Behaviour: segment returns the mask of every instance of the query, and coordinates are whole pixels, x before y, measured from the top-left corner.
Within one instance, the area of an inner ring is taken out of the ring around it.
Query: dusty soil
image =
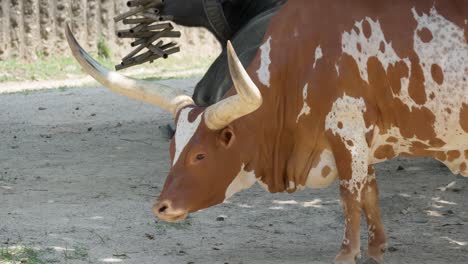
[[[171,117],[156,108],[115,95],[101,88],[91,87],[0,96],[0,248],[18,245],[36,248],[45,263],[190,263],[331,263],[338,249],[344,223],[336,185],[320,191],[308,190],[294,194],[268,194],[257,186],[235,196],[229,202],[192,215],[187,221],[179,224],[166,224],[157,220],[150,211],[153,201],[160,191],[169,168],[168,155],[168,140],[160,127],[171,122]],[[386,263],[468,263],[468,178],[453,175],[436,161],[425,159],[398,159],[377,166],[384,223],[389,237],[390,252],[386,253]],[[194,79],[171,81],[175,85],[189,89],[193,89]],[[444,191],[437,189],[455,181],[455,185]],[[219,221],[219,215],[225,215],[224,221]]]
[[[19,93],[27,93],[40,90],[57,89],[80,87],[88,85],[92,85],[97,83],[92,77],[83,75],[82,77],[78,76],[69,76],[64,80],[54,79],[56,80],[34,81],[24,81],[0,82],[0,94]],[[124,74],[131,77],[143,79],[152,76],[158,76],[158,78],[188,78],[191,76],[199,76],[206,73],[207,68],[196,68],[188,70],[172,70],[168,71],[164,69],[154,69],[142,67],[136,68],[138,69],[127,70]]]

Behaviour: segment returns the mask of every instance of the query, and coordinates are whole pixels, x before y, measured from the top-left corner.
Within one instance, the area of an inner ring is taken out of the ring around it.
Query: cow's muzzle
[[[165,221],[170,222],[175,222],[183,220],[188,216],[188,210],[176,209],[173,208],[172,203],[171,201],[166,200],[164,201],[160,201],[156,203],[153,207],[153,211],[157,217]]]

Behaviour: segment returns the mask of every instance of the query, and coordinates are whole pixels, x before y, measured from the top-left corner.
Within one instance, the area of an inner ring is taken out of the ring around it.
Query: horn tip
[[[65,30],[66,34],[67,37],[73,34],[71,30],[70,23],[67,22],[65,26]]]
[[[228,51],[232,53],[234,50],[234,48],[231,41],[229,40],[228,39],[227,46]]]
[[[70,25],[69,23],[66,23],[65,30],[65,35],[67,40],[69,44],[72,42],[77,42],[71,30]],[[73,46],[69,45],[71,49],[71,47]]]

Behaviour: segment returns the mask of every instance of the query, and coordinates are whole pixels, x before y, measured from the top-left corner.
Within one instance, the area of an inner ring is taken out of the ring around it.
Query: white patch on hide
[[[332,184],[336,179],[338,174],[334,157],[331,151],[325,149],[320,155],[319,159],[320,159],[319,163],[315,167],[310,170],[307,178],[306,185],[309,188],[316,189],[320,189],[325,188]],[[331,169],[329,174],[324,178],[322,175],[322,169],[327,166]]]
[[[269,67],[271,63],[270,53],[271,51],[271,35],[264,44],[260,47],[261,53],[261,62],[260,67],[257,71],[258,77],[260,82],[265,85],[265,86],[270,87],[270,74]]]
[[[173,163],[173,167],[176,164],[182,152],[188,143],[191,139],[198,128],[202,119],[202,113],[191,123],[188,119],[189,114],[192,110],[192,108],[185,108],[180,111],[178,122],[176,127],[175,140],[175,154]]]
[[[330,130],[333,134],[340,137],[352,156],[352,162],[351,166],[352,170],[351,180],[344,182],[345,181],[340,182],[342,186],[347,187],[351,193],[357,191],[359,201],[362,189],[364,185],[363,184],[367,179],[369,159],[369,147],[368,147],[365,135],[371,128],[366,128],[363,113],[367,110],[363,98],[355,98],[345,95],[341,98],[337,99],[334,103],[331,112],[326,116],[325,126],[326,130]],[[348,144],[350,141],[352,145]]]
[[[430,11],[429,15],[426,14],[418,15],[414,8],[412,9],[413,15],[418,24],[414,34],[414,49],[420,60],[420,65],[423,71],[425,79],[425,89],[427,97],[427,102],[423,105],[433,112],[435,116],[435,131],[438,137],[447,142],[447,146],[443,147],[450,149],[463,149],[468,147],[468,134],[461,128],[460,121],[460,111],[463,103],[468,104],[468,45],[465,41],[464,30],[437,13],[437,10],[433,7]],[[443,75],[443,83],[440,85],[434,80],[431,71],[432,65],[438,65],[442,71]],[[426,43],[421,40],[417,32],[426,28],[432,33],[432,40]],[[451,109],[450,114],[446,109]],[[433,93],[433,98],[429,97]]]
[[[376,226],[371,224],[368,227],[368,237],[369,241],[373,241],[375,238],[375,234]]]
[[[296,123],[298,123],[300,118],[302,115],[306,115],[310,114],[310,110],[311,110],[307,102],[308,90],[308,84],[306,84],[303,89],[303,107],[297,117]]]
[[[355,25],[359,30],[359,35],[355,30],[351,30],[351,32],[344,32],[342,35],[342,51],[353,57],[359,67],[359,71],[362,79],[368,82],[367,60],[371,57],[377,57],[387,71],[389,65],[397,62],[401,60],[394,51],[391,44],[386,42],[379,21],[374,22],[371,18],[366,17],[365,19],[370,25],[371,31],[371,35],[369,39],[364,35],[363,24],[363,20],[356,22]],[[384,53],[379,49],[382,42],[385,48]],[[357,47],[360,46],[360,49]]]
[[[462,103],[468,103],[468,81],[466,77],[468,73],[468,45],[465,41],[464,30],[445,18],[433,7],[428,14],[419,15],[413,7],[412,11],[414,18],[417,22],[417,27],[414,32],[414,49],[419,58],[419,63],[424,75],[425,83],[426,102],[421,105],[416,103],[409,94],[409,81],[411,77],[401,79],[401,91],[393,96],[400,100],[411,109],[420,109],[424,107],[430,110],[435,116],[435,124],[434,128],[438,138],[442,139],[447,143],[443,148],[447,150],[467,148],[468,136],[461,127],[459,118]],[[355,23],[359,33],[353,30],[342,33],[342,50],[354,58],[359,68],[361,78],[368,82],[367,62],[369,58],[376,57],[387,71],[389,65],[393,65],[397,62],[402,62],[406,64],[410,75],[412,66],[409,58],[400,58],[393,48],[391,42],[387,42],[381,27],[379,21],[374,21],[369,18],[365,18],[371,29],[371,35],[369,39],[363,34],[363,20]],[[440,86],[434,79],[431,72],[433,65],[438,65],[442,71],[443,81]],[[424,29],[429,30],[433,38],[428,42],[423,42],[417,33]],[[400,139],[398,131],[392,131],[391,135]],[[406,149],[406,146],[398,146],[398,148]],[[384,49],[379,49],[382,44]]]
[[[261,188],[268,192],[269,192],[269,188],[268,184],[264,183],[261,178],[256,176],[254,171],[249,172],[245,170],[245,165],[243,164],[240,171],[236,177],[233,181],[228,187],[225,194],[225,201],[231,197],[235,194],[241,191],[249,188],[257,182]],[[296,186],[294,182],[290,180],[288,190],[294,190],[294,188],[303,189],[303,186]]]
[[[234,194],[246,189],[250,188],[256,181],[255,175],[253,171],[252,172],[248,172],[244,170],[245,166],[243,164],[239,173],[233,181],[228,187],[225,194],[225,199],[229,199]]]
[[[261,178],[257,178],[257,182],[262,188],[263,189],[268,192],[269,192],[269,188],[267,184],[262,181]]]
[[[289,191],[293,191],[296,187],[296,185],[294,181],[289,181],[289,183],[287,189]]]
[[[342,51],[353,57],[358,66],[360,75],[364,81],[368,82],[368,74],[367,63],[369,58],[376,57],[381,62],[386,72],[389,65],[395,65],[395,62],[404,61],[408,68],[411,69],[411,61],[407,58],[400,58],[396,53],[392,46],[391,42],[387,42],[379,22],[366,17],[365,20],[369,23],[371,31],[371,35],[369,39],[364,35],[363,24],[363,20],[356,22],[354,27],[358,28],[358,33],[354,30],[342,33]],[[399,97],[403,101],[408,102],[408,107],[420,107],[411,98],[408,92],[409,78],[401,78],[401,85],[402,88]],[[381,44],[384,48],[384,51],[381,50]]]
[[[321,48],[320,45],[316,48],[315,53],[315,60],[313,66],[314,69],[316,66],[317,61],[323,57],[323,53]]]

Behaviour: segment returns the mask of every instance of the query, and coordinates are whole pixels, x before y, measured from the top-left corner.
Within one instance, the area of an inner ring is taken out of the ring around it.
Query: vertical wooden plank
[[[114,24],[114,45],[113,47],[115,56],[117,56],[121,57],[127,54],[131,51],[130,42],[132,41],[128,40],[124,40],[120,38],[115,37],[115,32],[118,30],[129,28],[126,26],[120,20],[118,23],[114,23],[113,18],[108,22]],[[114,16],[128,11],[129,9],[126,4],[127,1],[123,0],[116,0],[114,4]]]
[[[4,60],[8,58],[9,54],[8,55],[9,41],[9,3],[8,1],[4,1],[2,0],[0,3],[0,60]]]
[[[5,18],[3,1],[1,1],[0,4],[0,61],[3,57],[5,52],[5,31],[4,22]]]
[[[23,58],[24,48],[24,34],[22,14],[22,0],[10,0],[10,46],[11,56],[14,57]]]
[[[78,1],[71,1],[71,25],[70,25],[77,38],[82,43],[85,38],[86,40],[86,11],[85,9],[86,5],[86,1],[80,0],[76,0]]]
[[[89,7],[88,0],[78,0],[76,1],[81,1],[81,5],[83,9],[82,16],[83,28],[80,30],[82,31],[81,33],[83,34],[81,40],[80,38],[80,43],[87,49],[85,50],[89,50],[88,41],[89,37],[90,38],[88,34],[88,23],[87,19],[89,11]]]
[[[101,0],[100,5],[100,19],[101,33],[99,37],[98,41],[103,38],[109,47],[113,46],[115,33],[114,32],[114,23],[111,22],[114,16],[114,4],[112,0]]]
[[[90,47],[90,51],[95,52],[97,51],[97,41],[99,37],[99,31],[100,33],[99,24],[99,0],[88,0],[87,19],[87,24],[88,46]]]
[[[96,53],[98,41],[101,37],[105,38],[114,55],[119,57],[128,53],[131,49],[129,45],[130,40],[116,39],[115,30],[129,28],[121,22],[113,23],[113,16],[128,11],[126,4],[127,0],[0,0],[0,59],[5,59],[13,57],[32,58],[37,50],[46,55],[65,55],[68,50],[64,34],[65,23],[70,21],[74,32],[79,40],[87,50]],[[183,52],[203,49],[207,46],[211,46],[215,44],[203,45],[208,41],[212,40],[211,35],[201,34],[197,28],[186,32],[179,43],[194,43],[188,46],[184,46]]]
[[[46,0],[39,0],[39,23],[40,27],[39,34],[40,32],[41,51],[44,55],[48,56],[52,54],[54,43],[55,29],[54,20],[55,20],[53,16],[55,7],[54,1]]]
[[[55,24],[57,39],[57,51],[62,55],[67,48],[65,35],[65,31],[66,23],[69,23],[71,19],[70,20],[71,14],[70,1],[66,0],[57,0],[56,3],[55,16],[56,26]]]
[[[24,55],[27,60],[33,60],[37,59],[37,54],[40,48],[39,36],[39,9],[38,0],[23,0],[23,12],[24,34],[24,39],[25,51]]]

